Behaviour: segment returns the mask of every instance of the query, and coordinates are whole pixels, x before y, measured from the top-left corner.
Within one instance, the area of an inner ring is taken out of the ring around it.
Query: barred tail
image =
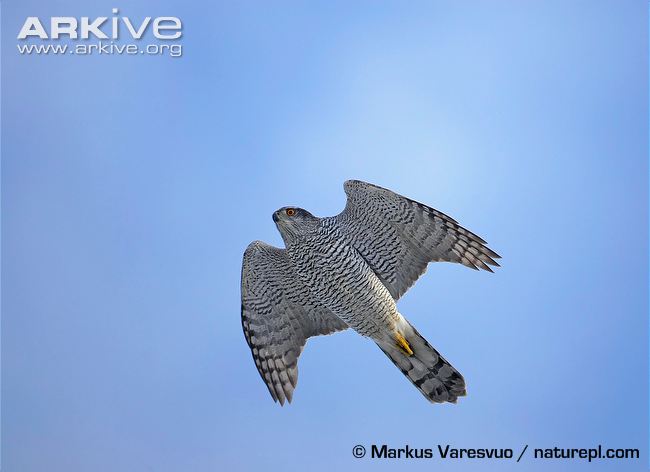
[[[428,343],[407,320],[403,319],[400,329],[403,334],[403,339],[395,342],[377,341],[379,347],[429,401],[437,403],[447,402],[456,403],[457,397],[466,395],[465,383],[461,374],[452,366],[433,348]],[[404,339],[407,344],[403,344]]]

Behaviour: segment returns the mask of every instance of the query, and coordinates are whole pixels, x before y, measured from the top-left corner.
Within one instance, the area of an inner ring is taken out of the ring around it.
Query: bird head
[[[303,209],[295,207],[283,207],[273,213],[272,217],[286,245],[288,245],[301,236],[306,235],[315,230],[318,226],[319,219],[307,211]]]

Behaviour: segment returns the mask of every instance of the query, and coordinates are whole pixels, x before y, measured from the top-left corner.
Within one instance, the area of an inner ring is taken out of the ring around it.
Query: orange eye
[[[287,208],[289,209],[286,209],[286,214],[291,217],[295,215],[296,212],[295,209],[291,208]]]

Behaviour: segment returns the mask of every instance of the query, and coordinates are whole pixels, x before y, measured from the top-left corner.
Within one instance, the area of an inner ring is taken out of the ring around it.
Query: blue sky
[[[127,17],[177,16],[183,20],[183,57],[20,56],[16,36],[26,16],[111,16],[112,2],[5,2],[2,6],[2,466],[5,471],[95,471],[256,470],[262,466],[287,470],[383,470],[388,468],[495,470],[492,462],[382,461],[352,458],[353,445],[493,447],[639,447],[643,460],[626,465],[646,469],[648,433],[648,18],[646,1],[588,1],[370,2],[145,2],[117,7]],[[459,265],[435,264],[398,305],[401,312],[465,375],[469,395],[456,405],[429,405],[372,343],[351,332],[310,340],[300,360],[300,378],[291,407],[275,406],[255,369],[239,323],[239,281],[242,250],[255,238],[282,245],[270,214],[283,205],[298,205],[324,217],[344,208],[343,180],[363,178],[438,208],[484,238],[503,256],[503,268],[492,274],[473,272]],[[535,461],[524,456],[526,470],[557,470],[591,464]],[[607,461],[600,468],[618,469],[622,464]]]

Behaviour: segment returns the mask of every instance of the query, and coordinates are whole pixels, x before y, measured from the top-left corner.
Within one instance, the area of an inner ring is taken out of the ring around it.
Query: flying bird
[[[284,241],[285,250],[255,240],[246,249],[243,258],[241,285],[241,315],[244,334],[252,353],[255,364],[273,399],[283,405],[285,401],[291,402],[298,376],[297,361],[308,338],[351,328],[363,336],[372,339],[379,347],[429,401],[437,403],[448,402],[456,403],[457,398],[466,394],[465,382],[461,374],[429,344],[397,309],[396,302],[425,271],[429,262],[456,262],[473,269],[492,272],[491,266],[500,266],[496,261],[500,256],[487,247],[484,240],[462,227],[452,218],[430,207],[378,186],[356,180],[344,182],[347,201],[345,209],[337,216],[320,218],[301,208],[283,207],[273,213],[272,217]]]

